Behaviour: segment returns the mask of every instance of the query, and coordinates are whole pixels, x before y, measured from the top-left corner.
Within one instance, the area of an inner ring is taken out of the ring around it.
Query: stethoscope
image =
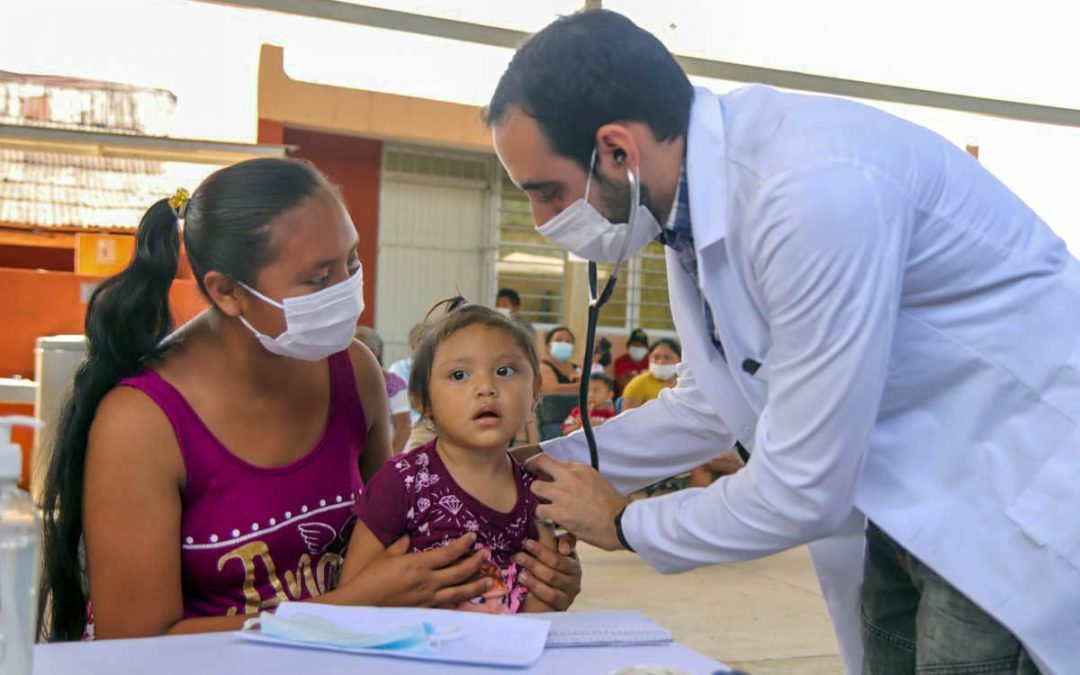
[[[634,231],[637,211],[640,203],[640,186],[636,175],[630,167],[626,167],[631,195],[631,203],[627,227],[627,232],[613,270],[602,290],[599,290],[597,264],[594,260],[588,262],[589,303],[587,309],[587,325],[583,374],[579,389],[579,408],[582,412],[581,421],[589,452],[591,467],[599,471],[599,460],[597,447],[588,409],[588,393],[595,348],[595,334],[600,313],[612,295]],[[621,165],[625,163],[625,153],[616,150],[615,161]]]

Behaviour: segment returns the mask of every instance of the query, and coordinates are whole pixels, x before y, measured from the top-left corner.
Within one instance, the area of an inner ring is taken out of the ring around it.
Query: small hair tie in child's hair
[[[190,195],[187,190],[181,187],[175,193],[169,200],[169,205],[177,219],[183,219],[186,207],[190,199]]]
[[[467,306],[471,303],[462,295],[458,295],[441,301],[435,304],[428,312],[425,319],[425,323],[428,323],[440,307],[444,309],[443,316],[448,315],[457,310]]]

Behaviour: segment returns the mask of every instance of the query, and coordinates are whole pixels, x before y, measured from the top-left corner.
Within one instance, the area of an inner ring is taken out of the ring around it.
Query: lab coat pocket
[[[1007,510],[1007,515],[1020,526],[1025,535],[1039,546],[1046,546],[1067,560],[1075,567],[1080,568],[1080,457],[1080,426],[1070,433],[1052,456],[1046,461],[1030,483]]]

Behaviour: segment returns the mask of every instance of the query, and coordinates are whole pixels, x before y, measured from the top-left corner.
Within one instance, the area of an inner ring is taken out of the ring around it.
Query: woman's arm
[[[367,443],[359,460],[361,475],[366,482],[385,462],[391,455],[388,404],[382,370],[374,356],[366,346],[355,339],[349,351],[367,426]]]
[[[576,539],[569,533],[563,535],[553,542],[543,543],[545,536],[541,530],[541,541],[525,541],[526,550],[515,556],[515,561],[524,571],[519,572],[518,578],[529,590],[529,597],[535,598],[531,607],[548,607],[558,611],[566,611],[571,605],[581,591],[582,569],[575,551]],[[536,611],[550,611],[540,609]]]
[[[577,382],[573,382],[561,384],[558,380],[557,372],[554,367],[546,363],[542,363],[540,368],[541,372],[541,393],[574,393],[578,391],[580,386]],[[575,373],[572,379],[577,379]]]
[[[172,428],[164,413],[140,390],[119,386],[105,396],[99,406],[88,437],[83,500],[84,531],[91,602],[93,606],[96,636],[102,638],[155,636],[174,631],[183,623],[183,602],[180,547],[181,491],[186,478],[183,460]],[[232,627],[240,626],[238,617]]]
[[[403,452],[408,441],[412,429],[411,424],[411,420],[409,412],[394,414],[392,418],[393,424],[391,450],[392,454],[396,455]]]
[[[530,592],[526,598],[521,611],[530,613],[537,612],[546,612],[557,611],[555,607],[544,602],[536,593]],[[545,547],[554,551],[557,550],[557,543],[554,531],[552,527],[544,523],[537,523],[539,542]]]
[[[624,411],[642,406],[644,403],[644,399],[636,397],[624,395],[622,401],[622,408]]]

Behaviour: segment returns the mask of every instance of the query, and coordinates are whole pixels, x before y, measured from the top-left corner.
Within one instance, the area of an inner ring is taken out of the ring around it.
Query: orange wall
[[[5,289],[0,295],[0,376],[20,375],[30,378],[34,375],[34,350],[37,337],[59,334],[82,334],[86,306],[82,299],[82,285],[98,283],[102,278],[76,275],[66,272],[48,272],[18,269],[0,269],[0,288]],[[179,280],[174,282],[171,294],[174,314],[178,323],[188,320],[206,306],[194,282],[189,280]]]
[[[117,274],[126,268],[134,253],[136,237],[129,234],[122,235],[102,233],[76,233],[75,238],[75,270],[76,274],[107,277]]]
[[[296,129],[285,127],[283,143],[300,146],[291,156],[307,159],[317,166],[340,189],[359,235],[359,256],[363,266],[365,311],[359,323],[371,326],[375,315],[377,267],[378,224],[381,157],[382,143],[368,139]],[[272,133],[272,126],[264,120],[260,125],[260,133]]]

